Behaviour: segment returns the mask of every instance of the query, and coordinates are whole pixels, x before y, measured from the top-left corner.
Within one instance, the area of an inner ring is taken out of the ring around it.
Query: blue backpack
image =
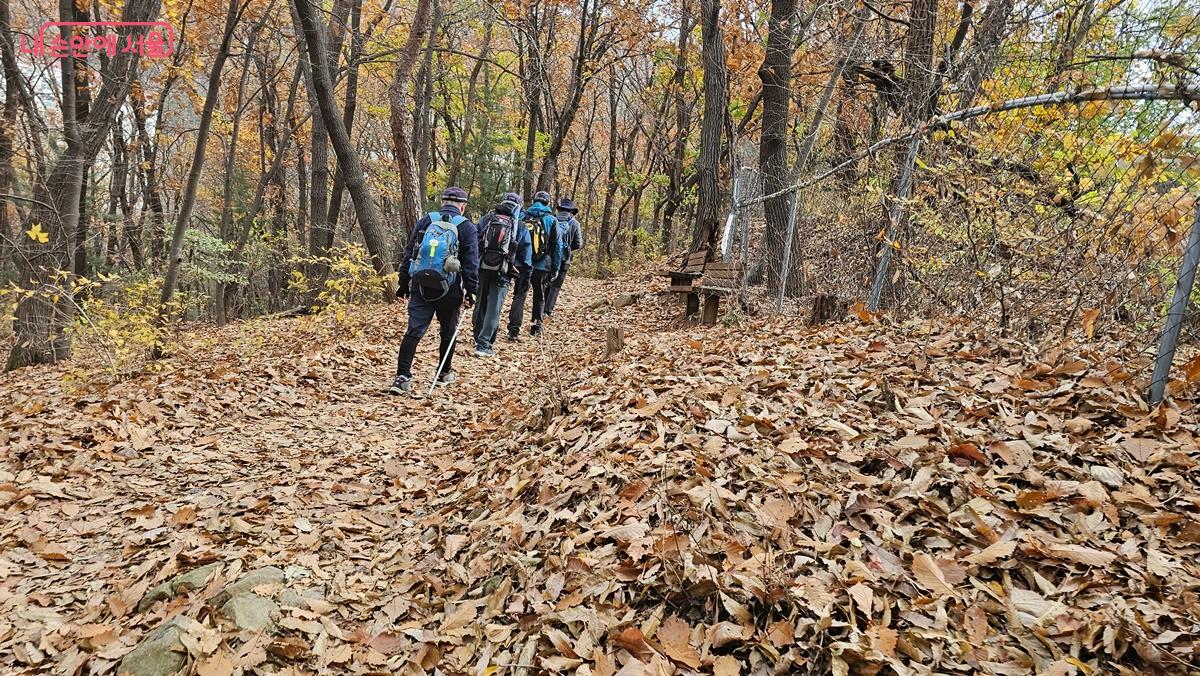
[[[440,288],[444,297],[455,283],[461,266],[458,260],[458,226],[466,220],[462,215],[451,216],[448,222],[439,212],[431,212],[429,216],[430,222],[426,229],[419,247],[410,263],[409,272],[411,279],[423,288],[436,289]]]
[[[565,221],[556,215],[556,222],[558,230],[558,238],[560,258],[561,261],[567,261],[571,254],[570,246],[571,242],[572,219],[569,215]]]

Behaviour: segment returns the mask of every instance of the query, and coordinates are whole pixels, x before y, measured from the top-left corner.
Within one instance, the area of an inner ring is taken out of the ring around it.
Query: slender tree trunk
[[[614,67],[610,66],[609,70],[610,76],[608,101],[609,107],[608,162],[607,178],[597,250],[597,277],[604,275],[612,229],[612,212],[617,190],[616,172],[618,152],[617,125],[621,87],[617,81]]]
[[[33,193],[34,201],[22,229],[37,227],[48,235],[46,242],[21,237],[21,255],[17,256],[19,286],[33,293],[21,301],[16,310],[14,325],[16,340],[11,350],[6,368],[11,369],[42,363],[52,363],[68,357],[70,350],[70,338],[65,329],[74,313],[69,281],[63,286],[60,272],[69,271],[73,256],[72,248],[78,217],[79,189],[83,169],[94,157],[109,134],[117,110],[124,102],[136,72],[138,57],[133,51],[115,55],[103,70],[100,89],[87,123],[77,128],[74,119],[74,76],[72,59],[62,59],[64,128],[68,139],[67,149],[49,169],[45,179],[36,181]],[[123,7],[122,22],[150,22],[158,14],[159,0],[128,0]],[[134,28],[122,27],[117,30],[120,42],[133,35]],[[59,11],[64,18],[71,16],[70,0],[64,0]]]
[[[228,243],[232,235],[235,164],[239,140],[246,86],[248,80],[252,53],[257,31],[252,31],[243,48],[243,60],[237,95],[235,101],[235,114],[226,153],[224,172],[224,191],[221,216],[218,235],[222,242]],[[214,294],[214,309],[215,321],[218,326],[224,326],[228,320],[225,303],[227,282],[218,281]],[[263,85],[264,91],[269,85],[264,81]]]
[[[697,213],[691,247],[692,251],[708,250],[711,256],[715,250],[716,238],[721,223],[720,212],[723,196],[720,184],[720,168],[727,111],[728,81],[724,43],[720,19],[720,0],[700,0],[701,11],[704,112],[701,127],[700,154],[696,166],[698,177],[698,198]]]
[[[229,55],[233,36],[240,15],[239,0],[229,0],[221,43],[213,60],[208,79],[205,100],[195,141],[195,150],[177,215],[171,240],[159,309],[159,326],[164,325],[170,314],[170,304],[174,294],[182,261],[182,250],[184,238],[192,213],[205,159],[207,142],[216,106],[219,100],[222,71]],[[153,351],[155,358],[161,356],[162,346],[158,342]]]
[[[420,217],[422,202],[419,192],[415,159],[409,125],[412,113],[411,93],[412,75],[420,50],[421,43],[429,27],[432,0],[418,0],[412,26],[396,63],[392,82],[389,88],[390,124],[394,153],[401,184],[401,211],[402,227],[406,230],[412,227]]]
[[[579,108],[585,88],[593,76],[593,63],[604,55],[611,46],[614,35],[607,24],[602,24],[599,14],[599,4],[597,0],[582,0],[575,53],[572,62],[571,77],[565,93],[563,107],[559,113],[552,131],[540,174],[537,183],[538,190],[549,190],[556,176],[557,164]]]
[[[432,16],[420,74],[417,79],[421,85],[415,113],[414,138],[416,145],[416,163],[418,174],[417,182],[419,199],[423,202],[429,191],[427,181],[432,159],[434,128],[434,121],[432,113],[433,85],[433,60],[434,48],[437,42],[443,16],[443,7],[441,2],[434,0],[432,7]]]
[[[357,106],[357,99],[360,64],[359,60],[363,53],[365,40],[360,30],[361,18],[362,0],[354,0],[351,12],[351,42],[350,63],[347,70],[345,93],[345,101],[343,109],[343,121],[348,133],[352,133]],[[336,234],[345,186],[345,178],[340,169],[335,174],[326,219],[331,236]]]
[[[387,255],[382,223],[364,174],[358,154],[352,144],[345,125],[339,115],[326,60],[325,47],[318,30],[310,0],[293,0],[303,28],[304,39],[313,68],[313,81],[321,114],[324,119],[337,160],[346,179],[346,184],[354,204],[356,216],[375,270],[380,276],[391,277],[393,269]]]
[[[456,186],[462,168],[464,156],[470,144],[476,108],[478,104],[477,99],[478,80],[486,59],[489,58],[489,51],[493,28],[493,24],[489,22],[485,26],[482,44],[480,48],[480,58],[476,59],[469,78],[466,96],[464,102],[463,125],[462,137],[459,143],[453,146],[447,176],[447,184]]]
[[[677,38],[675,68],[672,84],[675,112],[675,141],[673,145],[669,174],[668,195],[663,212],[661,234],[663,249],[668,255],[673,252],[676,236],[674,225],[675,215],[683,199],[683,175],[684,155],[687,141],[688,109],[684,94],[687,72],[687,58],[688,44],[693,26],[687,0],[682,0],[680,7],[680,28]]]

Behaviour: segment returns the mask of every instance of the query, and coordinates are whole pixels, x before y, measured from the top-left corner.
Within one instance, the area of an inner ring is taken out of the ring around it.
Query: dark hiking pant
[[[508,277],[492,270],[481,270],[479,282],[480,286],[477,303],[472,314],[473,334],[476,350],[488,350],[492,349],[500,323],[500,316],[504,300],[507,294],[509,283]]]
[[[438,320],[440,332],[439,363],[445,358],[443,373],[451,372],[454,346],[452,339],[457,325],[462,297],[453,293],[435,301],[426,300],[419,287],[414,287],[410,296],[408,306],[408,327],[401,344],[398,356],[397,375],[411,377],[411,369],[418,344],[428,329],[434,317]]]
[[[510,308],[508,326],[508,333],[510,337],[516,337],[519,333],[520,327],[523,319],[525,299],[531,288],[533,292],[533,306],[531,318],[531,334],[535,335],[540,332],[542,316],[547,288],[550,276],[550,271],[532,270],[531,283],[529,289],[519,285],[514,292],[512,304]]]
[[[547,294],[545,308],[545,314],[548,316],[554,312],[560,292],[567,276],[570,265],[568,260],[562,262],[559,275],[550,282]]]

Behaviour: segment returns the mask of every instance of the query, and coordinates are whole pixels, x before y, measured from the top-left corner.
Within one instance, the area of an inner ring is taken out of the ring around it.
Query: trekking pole
[[[436,371],[427,396],[431,397],[433,392],[436,387],[438,380],[448,358],[455,348],[458,333],[465,315],[466,308],[464,307],[460,312],[456,326],[445,354],[442,358]]]

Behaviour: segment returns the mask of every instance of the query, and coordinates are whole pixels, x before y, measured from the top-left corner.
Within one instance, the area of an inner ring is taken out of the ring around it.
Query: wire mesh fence
[[[808,304],[783,299],[829,295],[897,319],[962,317],[1044,349],[1071,342],[1087,346],[1092,364],[1103,364],[1105,379],[1148,385],[1158,361],[1160,389],[1166,383],[1160,351],[1166,342],[1177,342],[1175,379],[1200,376],[1200,295],[1189,280],[1200,254],[1200,106],[1200,90],[1178,80],[1059,91],[961,110],[897,132],[856,153],[839,138],[838,124],[820,140],[807,171],[782,190],[765,190],[754,169],[741,170],[724,256],[741,255],[746,264],[742,292],[780,310],[808,311]]]

